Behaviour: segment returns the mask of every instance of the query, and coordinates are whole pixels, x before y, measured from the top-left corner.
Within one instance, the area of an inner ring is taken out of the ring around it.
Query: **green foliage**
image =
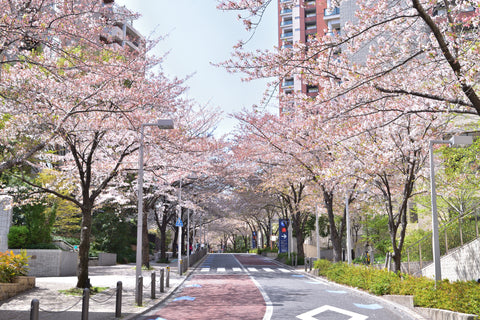
[[[319,215],[319,235],[324,238],[329,236],[330,235],[330,231],[328,217],[325,215]],[[316,221],[316,217],[314,214],[310,214],[306,223],[306,227],[304,229],[305,236],[309,235],[316,230],[315,225]]]
[[[292,267],[295,263],[295,259],[297,259],[297,265],[303,265],[304,263],[304,257],[296,255],[298,254],[294,252],[293,251],[290,258],[288,257],[288,253],[279,253],[276,259],[288,265],[292,265]]]
[[[50,243],[52,239],[51,232],[52,234],[52,228],[55,217],[56,206],[48,207],[44,204],[37,204],[25,205],[20,207],[14,208],[14,213],[16,216],[16,222],[22,224],[16,228],[14,226],[10,229],[9,238],[9,248],[27,248],[33,245],[45,243]]]
[[[388,252],[390,252],[392,247],[389,233],[388,224],[388,216],[369,213],[365,213],[365,220],[362,220],[363,227],[364,233],[362,236],[362,240],[367,243],[374,247],[376,253],[383,256]]]
[[[135,253],[132,248],[132,245],[136,243],[136,226],[124,215],[115,211],[115,209],[111,207],[104,207],[102,210],[95,211],[93,216],[92,231],[92,253],[99,251],[108,252],[117,254],[117,262],[122,263],[131,262],[135,260]]]
[[[9,231],[8,238],[8,247],[13,249],[20,248],[26,248],[28,244],[28,233],[29,235],[28,228],[25,226],[11,226]]]
[[[23,276],[27,275],[28,271],[28,258],[26,250],[21,250],[21,254],[14,254],[13,251],[0,252],[0,283],[10,283],[14,282],[15,278],[19,276]]]
[[[466,281],[449,282],[447,279],[438,283],[436,289],[434,280],[423,277],[415,277],[408,275],[400,274],[365,266],[349,265],[345,263],[335,263],[325,260],[319,260],[314,262],[314,268],[319,269],[319,275],[324,276],[332,281],[359,288],[367,291],[373,294],[380,295],[392,294],[395,295],[413,295],[415,305],[421,307],[442,309],[465,313],[480,315],[480,285],[475,281]]]

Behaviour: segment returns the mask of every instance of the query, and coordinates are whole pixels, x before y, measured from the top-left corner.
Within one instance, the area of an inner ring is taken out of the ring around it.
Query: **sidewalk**
[[[169,265],[165,264],[150,263],[154,270],[142,271],[144,289],[143,298],[143,306],[137,307],[135,303],[135,264],[89,267],[89,274],[91,285],[97,287],[109,287],[103,292],[90,297],[88,320],[100,320],[115,319],[116,289],[118,281],[122,281],[123,290],[122,297],[122,319],[130,319],[148,310],[168,297],[186,278],[186,274],[179,276],[176,263],[171,263],[170,278],[170,286],[165,288],[165,292],[160,294],[160,269]],[[64,320],[81,319],[82,297],[76,296],[68,296],[59,292],[59,290],[70,289],[76,286],[77,277],[37,277],[35,288],[7,300],[0,302],[0,319],[11,320],[23,320],[30,319],[31,299],[39,299],[39,320]],[[156,299],[151,300],[151,274],[155,270],[156,274]]]

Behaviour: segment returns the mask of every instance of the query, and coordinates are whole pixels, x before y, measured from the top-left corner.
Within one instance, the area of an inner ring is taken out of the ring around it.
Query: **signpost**
[[[287,253],[288,251],[288,246],[289,242],[288,237],[288,229],[287,231],[288,220],[284,219],[279,219],[279,244],[278,249],[279,247],[279,253]]]

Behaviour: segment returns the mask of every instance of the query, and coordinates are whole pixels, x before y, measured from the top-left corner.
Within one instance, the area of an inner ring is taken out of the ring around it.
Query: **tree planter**
[[[27,276],[20,276],[16,278],[14,283],[0,283],[0,301],[5,300],[18,294],[35,287],[35,277]]]

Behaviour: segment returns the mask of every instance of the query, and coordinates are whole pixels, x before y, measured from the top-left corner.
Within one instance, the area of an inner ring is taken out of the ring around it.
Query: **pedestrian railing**
[[[479,238],[478,213],[474,212],[451,220],[443,225],[439,228],[440,256],[447,254],[453,249],[460,247],[469,242]],[[427,265],[433,261],[432,246],[432,233],[430,232],[405,250],[407,261],[407,273],[415,275],[419,273]]]
[[[39,316],[41,312],[48,313],[64,313],[68,312],[78,305],[81,301],[82,305],[81,314],[81,320],[88,320],[90,303],[100,305],[110,304],[113,299],[115,299],[115,318],[122,318],[122,296],[124,292],[130,292],[123,289],[122,281],[118,281],[116,289],[111,289],[98,294],[92,297],[88,288],[83,289],[83,293],[82,297],[75,301],[69,306],[61,310],[49,310],[41,307],[39,299],[34,299],[31,301],[30,320],[39,320]],[[151,281],[145,286],[141,285],[145,289],[150,288],[150,299],[156,299],[157,287],[161,293],[165,293],[165,288],[170,286],[169,280],[170,278],[170,267],[160,269],[160,278],[157,279],[155,271],[151,273]],[[140,284],[144,279],[140,276]],[[131,294],[135,293],[132,289]],[[143,290],[141,290],[143,296]]]

